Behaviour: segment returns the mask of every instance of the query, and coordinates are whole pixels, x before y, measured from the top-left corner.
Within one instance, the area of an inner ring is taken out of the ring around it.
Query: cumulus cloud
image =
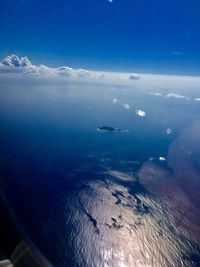
[[[58,77],[77,79],[77,78],[81,79],[86,78],[90,76],[90,72],[86,70],[82,69],[74,69],[69,67],[63,66],[62,66],[58,68],[51,68],[44,65],[41,65],[37,66],[33,65],[27,57],[22,57],[20,58],[16,55],[10,55],[5,58],[0,64],[0,72],[3,73],[8,73],[19,72],[26,75],[30,75],[42,78],[48,78],[46,77],[53,78],[60,78]],[[102,76],[98,78],[102,78]]]
[[[157,161],[158,160],[162,162],[166,161],[166,158],[163,156],[159,156],[161,157],[151,157],[150,156],[149,161]]]
[[[31,66],[32,65],[29,59],[25,56],[26,57],[21,57],[21,66]]]
[[[60,75],[68,77],[81,78],[81,79],[88,78],[90,75],[90,71],[84,70],[86,69],[74,69],[70,67],[63,66],[56,69],[57,70],[57,74]],[[101,77],[103,76],[99,77],[101,79],[104,77]]]
[[[159,158],[160,161],[165,161],[167,159],[165,157],[161,156]]]
[[[58,68],[54,68],[43,65],[33,65],[27,57],[22,57],[20,58],[16,55],[10,55],[1,61],[0,66],[0,74],[1,78],[13,78],[22,79],[23,76],[32,78],[36,78],[48,80],[61,81],[79,82],[100,84],[114,86],[125,86],[130,87],[137,84],[137,89],[152,92],[160,92],[158,93],[154,93],[155,96],[161,96],[168,98],[178,98],[182,99],[189,100],[189,98],[181,95],[172,93],[168,93],[168,95],[163,95],[164,92],[162,92],[163,85],[167,85],[167,89],[171,91],[168,92],[174,92],[171,90],[186,90],[199,89],[200,77],[167,75],[146,74],[142,74],[117,72],[111,72],[97,71],[81,69],[76,69],[64,66]],[[135,84],[134,80],[137,81]],[[200,101],[196,99],[195,101]]]
[[[23,67],[30,66],[32,65],[30,61],[27,57],[21,57],[21,59],[19,59],[17,55],[12,54],[11,56],[8,56],[4,59],[3,60],[1,63],[3,63],[1,64],[5,66],[16,67]]]
[[[44,65],[42,65],[36,66],[32,65],[30,66],[29,66],[23,69],[22,73],[26,75],[31,75],[31,74],[42,78],[43,77],[48,77],[50,74],[51,76],[55,74],[55,71],[51,68],[48,67]]]
[[[190,100],[190,98],[185,96],[173,93],[170,93],[164,96],[167,98],[173,98],[186,100]]]
[[[56,69],[59,71],[62,72],[69,72],[73,70],[72,68],[64,66],[62,66]]]
[[[136,115],[137,115],[141,117],[145,117],[146,116],[146,112],[142,110],[138,109],[135,111]]]
[[[61,75],[69,77],[71,74],[73,70],[72,68],[64,66],[57,68],[58,75]]]
[[[123,107],[123,108],[127,110],[131,108],[130,107],[128,104],[124,104]]]
[[[131,74],[129,77],[130,80],[136,80],[140,79],[140,76],[137,74]]]

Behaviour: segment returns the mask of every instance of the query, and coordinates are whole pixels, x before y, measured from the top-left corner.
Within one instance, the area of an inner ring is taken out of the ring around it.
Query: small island
[[[98,127],[97,130],[97,131],[106,132],[128,132],[128,130],[120,129],[109,126],[100,126],[102,127]]]

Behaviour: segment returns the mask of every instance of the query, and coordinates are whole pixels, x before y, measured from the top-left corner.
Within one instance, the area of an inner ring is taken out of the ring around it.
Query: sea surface
[[[142,90],[132,87],[78,84],[34,83],[16,83],[4,82],[0,87],[0,182],[1,188],[11,208],[29,237],[53,265],[59,267],[127,267],[200,266],[200,104],[198,92],[192,91],[171,91],[164,89],[156,92],[148,89]],[[112,127],[121,131],[100,131],[96,129],[103,126]]]

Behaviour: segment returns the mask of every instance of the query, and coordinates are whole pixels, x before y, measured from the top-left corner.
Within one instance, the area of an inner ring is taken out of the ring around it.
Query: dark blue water
[[[174,171],[167,161],[161,162],[158,157],[163,157],[167,159],[170,145],[176,140],[183,130],[188,128],[199,119],[200,109],[200,104],[189,101],[156,97],[144,91],[140,92],[131,88],[84,85],[21,85],[5,85],[0,88],[0,157],[1,187],[18,219],[33,241],[50,261],[57,266],[91,266],[82,255],[82,264],[77,259],[75,244],[69,244],[69,233],[73,232],[73,223],[66,223],[65,218],[72,218],[71,207],[66,207],[66,201],[73,203],[72,199],[77,197],[76,192],[82,190],[91,196],[87,186],[92,183],[109,179],[104,174],[106,170],[115,170],[125,173],[130,173],[138,179],[137,173],[145,162],[153,161],[158,166],[172,173]],[[137,199],[137,194],[146,192],[150,195],[155,196],[155,192],[151,192],[150,188],[145,188],[140,180],[138,192],[132,193],[137,187],[127,182],[118,182],[118,178],[112,182],[124,187],[135,200],[137,205],[144,205],[137,209],[148,213],[148,208]],[[98,132],[96,128],[105,125],[127,130],[129,132]],[[98,222],[83,206],[81,210],[94,227],[98,227]],[[134,113],[137,108],[146,111],[146,117],[140,117]],[[123,202],[118,193],[114,195],[118,204]],[[131,108],[127,111],[122,107],[126,102]],[[73,209],[80,205],[81,200],[74,204]],[[173,129],[170,134],[165,133],[168,128]],[[118,102],[113,105],[113,98],[117,98]],[[192,264],[182,266],[194,266]],[[132,266],[127,264],[122,266]],[[195,244],[199,243],[195,240]]]

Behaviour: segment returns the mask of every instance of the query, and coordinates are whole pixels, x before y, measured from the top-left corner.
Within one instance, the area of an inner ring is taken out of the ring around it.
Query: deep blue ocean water
[[[89,234],[94,227],[104,241],[104,235],[101,229],[103,223],[99,223],[97,212],[100,202],[104,203],[106,196],[101,201],[97,201],[98,191],[106,182],[111,187],[110,191],[116,205],[134,209],[136,214],[147,216],[153,208],[148,208],[144,198],[145,194],[152,196],[152,202],[157,199],[168,206],[170,212],[174,213],[176,201],[170,207],[163,191],[139,178],[141,168],[147,175],[149,171],[143,168],[145,162],[155,166],[155,173],[161,170],[179,177],[173,165],[168,164],[169,149],[184,131],[191,128],[193,124],[199,124],[200,104],[192,100],[171,99],[160,96],[155,96],[146,91],[140,91],[130,88],[77,84],[66,85],[36,84],[30,85],[12,84],[4,84],[0,89],[0,148],[1,188],[16,216],[34,243],[55,266],[130,266],[131,260],[126,259],[122,265],[117,261],[117,256],[112,256],[109,264],[109,259],[94,251],[93,264],[87,249],[79,252],[79,241],[72,243],[79,237],[84,238],[81,226],[77,229],[75,223],[83,223],[81,211],[86,221],[91,228],[86,237],[90,240]],[[190,201],[186,204],[181,202],[184,208],[190,205],[198,212],[198,199],[190,198],[190,193],[180,184],[186,181],[178,179],[178,185]],[[189,153],[195,152],[192,155],[197,177],[200,175],[198,167],[200,142],[196,141],[195,150],[193,145]],[[125,132],[99,132],[96,128],[103,125],[110,126],[129,131]],[[115,228],[119,233],[121,227],[111,215],[112,224],[106,223],[108,229]],[[168,266],[196,266],[198,260],[193,260],[188,259],[181,264]],[[198,239],[193,238],[193,232],[188,232],[185,238],[190,238],[198,248]],[[146,117],[140,117],[134,112],[138,109],[145,111]],[[174,262],[179,259],[177,255],[167,256]],[[129,199],[133,198],[132,202],[124,204],[123,198]],[[93,211],[92,198],[96,206],[93,213],[89,213],[90,207]],[[125,196],[122,188],[126,188],[129,195]],[[160,257],[154,266],[161,266]],[[175,224],[174,228],[179,230],[175,215]],[[130,108],[125,110],[123,104],[128,104]],[[119,186],[121,190],[113,189],[115,184]],[[195,180],[196,191],[200,183]],[[186,93],[188,97],[193,96],[191,91]],[[179,247],[177,251],[181,251],[181,243],[177,242]],[[188,255],[193,254],[188,246]],[[199,236],[198,223],[195,228]],[[171,129],[170,135],[166,133],[167,129]],[[133,178],[134,184],[126,176]],[[199,134],[198,127],[195,134]],[[185,255],[187,248],[183,248]],[[198,257],[197,249],[194,253]],[[190,182],[193,183],[193,174]],[[118,101],[113,103],[115,97]],[[150,259],[144,257],[146,262]],[[184,147],[184,139],[181,141]],[[101,207],[107,208],[106,204]]]

